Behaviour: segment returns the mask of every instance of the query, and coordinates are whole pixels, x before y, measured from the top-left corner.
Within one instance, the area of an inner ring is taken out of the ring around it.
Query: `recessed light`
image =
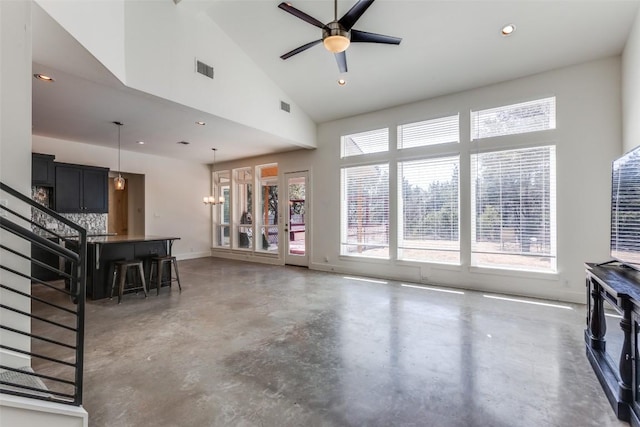
[[[206,125],[206,123],[202,121],[196,121],[195,123],[202,126]]]
[[[176,143],[184,145],[188,145],[191,143],[187,141],[179,141]]]
[[[504,36],[508,36],[512,34],[516,30],[516,26],[513,24],[506,24],[501,30],[501,34]]]
[[[345,79],[338,79],[337,82],[339,86],[345,86],[347,82]]]
[[[143,141],[138,141],[136,142],[140,145],[144,145],[146,143]]]
[[[33,76],[37,79],[48,82],[54,82],[55,80],[51,77],[43,74],[37,73]]]

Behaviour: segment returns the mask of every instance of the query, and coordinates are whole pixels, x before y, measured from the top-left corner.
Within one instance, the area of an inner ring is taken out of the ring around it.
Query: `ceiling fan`
[[[322,29],[322,38],[303,45],[281,56],[281,59],[285,60],[322,42],[327,50],[334,53],[339,69],[341,73],[346,73],[347,69],[346,56],[345,52],[351,43],[361,42],[399,45],[402,39],[395,37],[362,31],[357,30],[352,28],[357,21],[375,0],[358,0],[356,4],[343,16],[339,20],[337,17],[337,0],[334,0],[334,20],[325,24],[301,11],[295,8],[289,3],[283,2],[278,5],[279,8],[321,29]]]

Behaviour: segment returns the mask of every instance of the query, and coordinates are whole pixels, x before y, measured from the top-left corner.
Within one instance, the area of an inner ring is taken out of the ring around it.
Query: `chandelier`
[[[214,195],[206,196],[203,197],[203,203],[207,205],[211,205],[224,204],[225,200],[224,196],[222,194],[218,197],[215,196],[217,185],[214,182]],[[215,154],[217,150],[216,148],[212,148],[212,149],[214,153],[214,157],[213,162],[211,168],[212,171],[215,171]]]

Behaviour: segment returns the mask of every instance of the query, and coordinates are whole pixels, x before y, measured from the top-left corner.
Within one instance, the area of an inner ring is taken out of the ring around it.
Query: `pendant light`
[[[112,123],[118,126],[118,176],[114,178],[114,184],[115,190],[125,190],[125,179],[121,175],[120,169],[121,167],[120,161],[121,153],[121,126],[123,126],[122,122],[115,121]]]
[[[217,186],[214,182],[214,195],[212,196],[204,196],[203,199],[203,203],[209,205],[211,205],[224,204],[225,200],[224,195],[220,195],[217,199],[215,196],[215,190]],[[214,156],[213,161],[211,168],[212,171],[215,172],[215,154],[217,150],[216,148],[211,148],[214,152]]]

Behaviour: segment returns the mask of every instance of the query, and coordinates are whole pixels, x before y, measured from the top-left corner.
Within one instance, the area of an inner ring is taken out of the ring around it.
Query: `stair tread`
[[[35,372],[29,367],[21,367],[20,370],[26,373],[11,371],[0,372],[0,381],[4,381],[15,385],[8,385],[4,384],[0,386],[3,390],[18,391],[24,392],[26,390],[19,386],[24,386],[36,388],[42,390],[42,392],[32,391],[34,390],[28,390],[29,393],[40,396],[51,396],[47,392],[47,388],[40,378],[27,374]]]

